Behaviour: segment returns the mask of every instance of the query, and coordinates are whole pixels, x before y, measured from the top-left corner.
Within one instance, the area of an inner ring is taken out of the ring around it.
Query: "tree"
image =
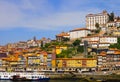
[[[95,26],[97,29],[96,28],[95,33],[99,33],[101,29],[100,27],[99,29],[99,23],[96,23]]]
[[[120,49],[120,38],[118,38],[118,40],[116,44],[112,44],[108,47],[111,48],[115,48]]]
[[[89,36],[91,36],[91,34],[86,35]]]
[[[94,31],[96,32],[94,33],[99,33],[100,31],[100,29],[98,29]]]
[[[110,12],[112,13],[108,14],[109,18],[109,21],[114,21],[114,16],[115,18],[114,13],[115,12]]]
[[[82,46],[78,46],[77,51],[78,52],[79,52],[83,53],[84,51],[84,47]]]
[[[65,41],[66,42],[70,40],[69,38],[65,38],[64,36],[63,41]]]
[[[51,44],[50,43],[46,43],[45,46],[45,48],[48,48]]]
[[[68,50],[61,50],[63,51],[59,54],[57,54],[57,58],[71,58],[72,57],[71,53],[72,55],[72,50],[70,49],[66,49]]]
[[[73,46],[79,46],[81,41],[77,39],[77,41],[76,39],[73,43]]]
[[[95,26],[98,30],[99,27],[99,23],[96,23]]]

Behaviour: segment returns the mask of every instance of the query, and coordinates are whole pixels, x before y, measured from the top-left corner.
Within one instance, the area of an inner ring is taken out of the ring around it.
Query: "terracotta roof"
[[[87,17],[96,16],[103,15],[107,15],[107,11],[105,10],[104,9],[101,13],[93,14],[89,14],[85,16]]]
[[[82,37],[82,38],[86,38],[97,37],[101,37],[99,36],[87,36],[86,37]]]
[[[114,54],[115,54],[118,55],[116,54],[120,55],[120,51],[115,51]]]
[[[90,42],[100,42],[98,41],[87,41]]]
[[[44,37],[42,38],[40,39],[42,40],[48,40]]]
[[[118,22],[120,22],[120,20],[115,21]]]
[[[110,21],[107,23],[116,23],[114,21]]]
[[[71,35],[66,32],[62,32],[62,33],[55,35],[58,36],[69,36]]]
[[[99,54],[102,56],[106,56],[106,52],[104,51],[103,51]]]
[[[76,28],[72,30],[69,32],[76,31],[86,30],[90,30],[86,28]]]
[[[119,50],[116,48],[111,48],[108,50]]]
[[[107,42],[101,42],[103,43],[98,43],[101,44],[111,44]]]

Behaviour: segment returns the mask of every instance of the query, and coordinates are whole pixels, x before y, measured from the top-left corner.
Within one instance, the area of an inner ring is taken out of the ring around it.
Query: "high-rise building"
[[[96,29],[95,24],[98,23],[100,27],[101,27],[105,26],[108,21],[109,18],[108,15],[107,11],[104,10],[102,13],[94,14],[88,14],[86,17],[86,27],[91,30],[95,30]]]

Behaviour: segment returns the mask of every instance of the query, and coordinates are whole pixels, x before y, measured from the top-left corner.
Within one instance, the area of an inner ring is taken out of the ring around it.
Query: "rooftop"
[[[62,32],[62,33],[55,35],[58,36],[69,36],[70,34],[66,32]]]
[[[76,28],[74,29],[69,32],[77,31],[86,30],[90,30],[86,28]]]
[[[103,15],[107,15],[108,14],[106,10],[103,10],[103,12],[95,14],[89,14],[85,16],[87,17],[98,16]]]

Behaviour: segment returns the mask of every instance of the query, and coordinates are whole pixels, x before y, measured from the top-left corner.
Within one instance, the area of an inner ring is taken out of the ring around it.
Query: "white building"
[[[86,37],[89,33],[90,35],[90,30],[86,28],[76,28],[78,29],[71,30],[70,33],[70,40],[73,40],[78,39],[82,37]]]
[[[104,37],[100,37],[100,43],[108,43],[113,44],[117,43],[117,37],[109,36],[102,36]]]
[[[98,43],[99,39],[99,36],[86,36],[88,37],[83,37],[82,40],[83,43],[85,40],[89,42],[90,43]]]
[[[94,14],[88,14],[86,17],[86,26],[88,29],[95,30],[96,29],[95,24],[97,23],[101,26],[99,27],[104,27],[108,21],[108,15],[107,11],[103,11],[102,13]]]
[[[98,43],[100,44],[96,43],[92,43],[89,45],[93,48],[99,48],[97,47],[102,48],[108,48],[110,45],[110,43]]]
[[[85,40],[89,42],[90,43],[94,43],[92,42],[96,43],[94,42],[99,43],[108,43],[113,44],[117,43],[117,37],[111,36],[86,36],[88,37],[83,37],[82,40],[83,43]]]
[[[109,22],[105,25],[108,27],[120,27],[120,20],[115,20],[117,21]]]
[[[56,35],[56,40],[59,41],[63,41],[65,39],[63,38],[68,38],[69,39],[70,38],[70,34],[67,32],[61,32],[61,33]]]
[[[116,22],[116,27],[120,27],[120,20],[119,20],[117,21]]]
[[[117,37],[109,36],[86,36],[88,37],[83,37],[82,40],[82,42],[87,41],[88,41],[90,47],[91,46],[93,48],[97,48],[98,47],[102,48],[105,47],[109,47],[111,43],[112,44],[118,43],[117,42]]]
[[[116,23],[114,22],[109,22],[105,25],[108,27],[115,27],[116,25]]]

